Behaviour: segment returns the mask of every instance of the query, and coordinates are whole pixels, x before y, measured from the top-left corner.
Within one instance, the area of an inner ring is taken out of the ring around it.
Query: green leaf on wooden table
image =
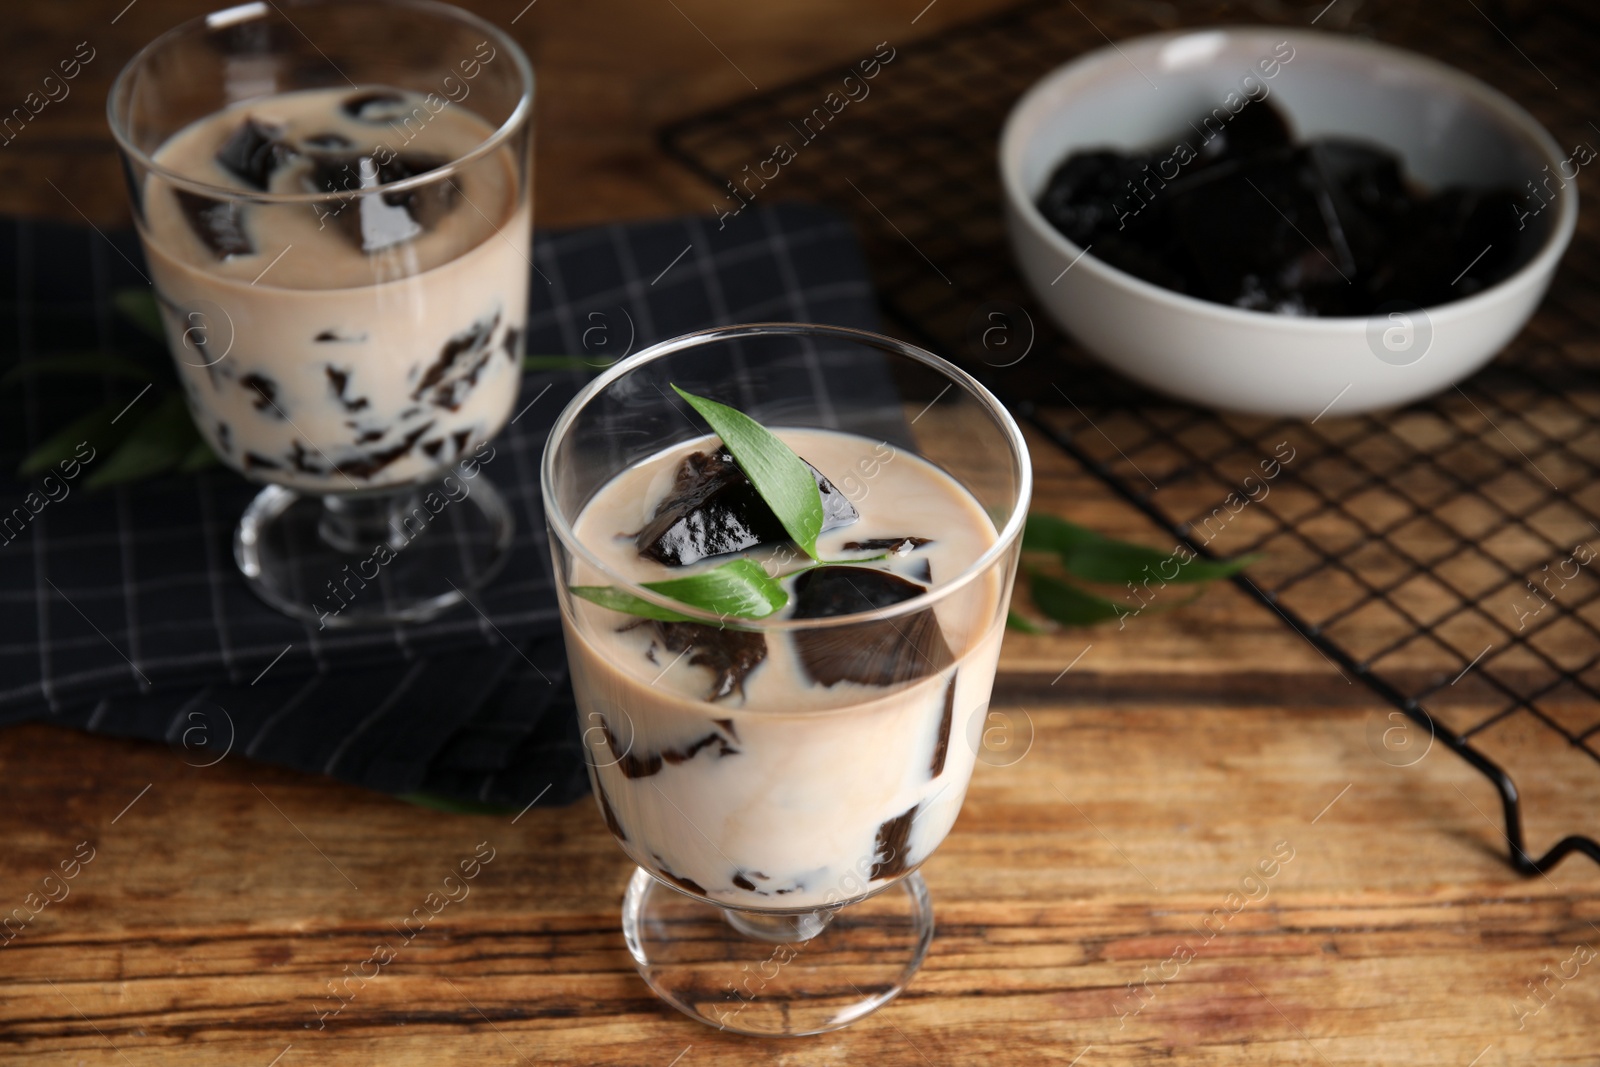
[[[187,458],[200,438],[180,392],[169,392],[139,418],[123,441],[86,481],[85,487],[93,490],[157,475],[175,467]],[[137,414],[136,408],[122,418]]]
[[[1014,611],[1008,611],[1006,622],[1007,628],[1024,633],[1037,635],[1048,633],[1046,629],[1038,624]]]
[[[33,449],[20,463],[17,472],[21,476],[32,476],[67,460],[84,459],[78,453],[79,446],[86,445],[91,449],[89,462],[99,458],[118,445],[132,428],[132,422],[123,422],[114,426],[112,421],[126,404],[121,401],[112,401],[82,416],[57,431]]]
[[[744,619],[760,619],[785,607],[789,597],[777,580],[770,577],[760,565],[747,558],[739,558],[698,574],[654,582],[640,583],[643,587],[708,613]],[[610,609],[642,617],[664,621],[703,621],[642,599],[613,586],[574,586],[569,588],[573,594]]]
[[[112,305],[124,317],[148,335],[159,341],[165,341],[165,332],[158,302],[153,290],[140,288],[123,288],[112,293]]]
[[[78,376],[103,375],[117,378],[149,381],[152,373],[150,369],[127,357],[111,352],[83,352],[79,353],[65,353],[35,358],[18,363],[0,377],[0,387],[47,375]]]
[[[1067,625],[1088,625],[1120,617],[1135,612],[1130,606],[1091,594],[1054,577],[1036,573],[1030,576],[1029,591],[1034,604],[1047,617]]]
[[[514,806],[505,806],[451,798],[429,793],[420,792],[397,795],[397,799],[415,805],[446,813],[486,815],[503,815],[517,813],[520,809]]]
[[[764,501],[769,506],[793,541],[813,559],[817,558],[816,539],[825,520],[819,488],[806,463],[774,434],[744,413],[715,401],[693,395],[673,385],[673,389],[682,397],[709,423]]]
[[[1114,583],[1138,582],[1148,579],[1177,583],[1200,583],[1228,577],[1262,558],[1257,554],[1219,562],[1191,558],[1187,563],[1173,553],[1110,538],[1052,515],[1033,513],[1027,517],[1022,546],[1026,551],[1048,551],[1057,555],[1068,572],[1085,580]]]

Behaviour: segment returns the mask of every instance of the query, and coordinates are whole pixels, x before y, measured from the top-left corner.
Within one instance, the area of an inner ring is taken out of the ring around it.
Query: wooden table
[[[1445,751],[1400,769],[1376,759],[1368,739],[1389,713],[1266,610],[1228,586],[1186,608],[1088,632],[1007,639],[995,706],[1032,733],[1032,748],[1012,766],[980,766],[959,824],[925,869],[940,927],[928,964],[905,996],[847,1031],[797,1042],[766,1043],[714,1033],[659,1003],[632,971],[616,911],[629,869],[591,804],[496,818],[435,814],[371,793],[234,759],[197,770],[158,746],[90,738],[42,724],[0,732],[0,912],[20,904],[49,870],[80,857],[72,889],[0,953],[0,1062],[36,1064],[639,1064],[1146,1064],[1596,1064],[1600,1013],[1600,871],[1579,857],[1533,880],[1509,871],[1494,795],[1485,781]],[[660,122],[867,52],[879,40],[906,41],[983,11],[981,0],[743,4],[734,0],[542,0],[514,25],[542,73],[539,221],[547,226],[708,208],[706,189],[655,155],[651,132]],[[101,108],[111,76],[137,45],[206,4],[181,0],[96,0],[8,10],[0,101],[20,100],[50,63],[87,39],[97,55],[67,98],[0,152],[0,211],[127,221]],[[327,982],[358,966],[480,841],[495,854],[473,887],[319,1029]],[[1037,451],[1038,505],[1116,535],[1162,542],[1159,532],[1042,444]],[[1592,767],[1552,765],[1531,839],[1582,820],[1596,793]],[[506,25],[526,0],[475,0],[467,5]]]

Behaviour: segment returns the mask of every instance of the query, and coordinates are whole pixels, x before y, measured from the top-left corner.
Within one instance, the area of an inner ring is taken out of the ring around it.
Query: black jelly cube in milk
[[[936,673],[955,661],[933,611],[925,609],[908,615],[794,632],[794,642],[805,672],[815,681],[827,687],[844,680],[870,685],[890,685]],[[794,619],[833,618],[888,607],[919,596],[926,588],[894,574],[865,567],[829,565],[802,572],[796,579]]]
[[[682,460],[669,493],[657,507],[654,516],[635,537],[639,554],[670,566],[687,565],[707,557],[790,540],[786,530],[725,447],[712,452],[695,452]],[[824,511],[823,531],[853,523],[859,517],[854,507],[819,470],[806,464],[818,487]]]
[[[655,621],[653,625],[660,640],[669,652],[682,653],[693,649],[688,661],[691,665],[704,667],[712,672],[713,681],[706,698],[715,702],[737,692],[742,694],[745,678],[765,660],[767,653],[766,639],[763,634],[695,623]]]
[[[410,113],[405,96],[398,91],[378,89],[359,92],[341,102],[341,109],[350,117],[361,121],[384,125],[392,120],[403,118]]]
[[[295,155],[291,147],[281,140],[281,129],[261,122],[252,117],[246,119],[217,151],[215,159],[225,169],[253,188],[264,191],[268,189],[272,174]]]
[[[339,132],[328,131],[311,135],[303,139],[302,143],[304,147],[312,149],[325,150],[350,149],[355,147],[354,142]]]
[[[432,171],[445,163],[444,158],[420,153],[399,153],[380,163],[375,156],[357,153],[322,153],[312,163],[309,181],[315,190],[332,193],[372,189],[376,192],[332,205],[328,209],[343,231],[367,253],[379,251],[416,237],[438,221],[454,204],[456,190],[450,181],[436,182],[419,189],[377,192],[378,186],[402,181]]]
[[[214,255],[223,259],[233,256],[254,254],[255,247],[245,227],[243,206],[237,202],[217,200],[178,189],[174,194],[183,213],[192,230]]]

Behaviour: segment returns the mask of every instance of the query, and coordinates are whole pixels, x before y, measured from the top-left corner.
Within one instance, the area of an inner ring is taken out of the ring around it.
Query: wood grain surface
[[[1443,750],[1401,767],[1380,759],[1389,710],[1239,589],[1222,585],[1187,607],[1089,631],[1007,638],[995,703],[1016,733],[1015,762],[980,766],[956,830],[924,869],[940,924],[931,956],[908,994],[842,1033],[782,1043],[716,1034],[662,1005],[633,972],[617,914],[629,868],[591,803],[509,817],[448,815],[233,757],[194,769],[160,746],[87,737],[43,724],[0,731],[0,915],[23,903],[52,871],[74,870],[66,897],[50,904],[0,952],[0,1064],[164,1065],[723,1064],[1278,1064],[1595,1065],[1600,1054],[1600,869],[1576,857],[1543,878],[1519,879],[1506,865],[1496,797],[1484,779]],[[467,6],[512,27],[541,70],[539,223],[561,225],[709,208],[704,187],[656,155],[652,131],[661,123],[856,55],[880,40],[912,40],[992,7],[976,0],[751,4],[724,0],[472,0]],[[139,44],[206,5],[184,0],[92,0],[6,11],[0,102],[18,98],[83,39],[98,51],[71,93],[0,152],[0,210],[120,225],[127,216],[101,109],[110,78]],[[1037,505],[1106,532],[1163,545],[1165,537],[1085,473],[1036,441]],[[467,897],[445,909],[332,1017],[326,983],[368,960],[461,859],[494,850]],[[1598,788],[1591,763],[1547,760],[1528,834],[1534,846],[1590,816]],[[1511,756],[1525,740],[1511,733],[1495,741]]]

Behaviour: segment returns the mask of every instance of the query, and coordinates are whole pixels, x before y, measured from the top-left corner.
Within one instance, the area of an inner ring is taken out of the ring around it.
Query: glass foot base
[[[884,1005],[906,987],[926,955],[933,937],[933,915],[925,883],[916,872],[874,896],[846,907],[788,916],[720,907],[684,895],[638,868],[629,883],[623,906],[624,935],[641,976],[659,996],[686,1014],[715,1028],[756,1036],[804,1036],[842,1028]]]
[[[274,486],[261,491],[246,510],[235,533],[235,561],[254,592],[275,609],[327,629],[423,622],[463,602],[467,595],[493,578],[509,555],[514,525],[508,506],[486,477],[479,476],[470,480],[454,477],[375,494],[313,496]]]

